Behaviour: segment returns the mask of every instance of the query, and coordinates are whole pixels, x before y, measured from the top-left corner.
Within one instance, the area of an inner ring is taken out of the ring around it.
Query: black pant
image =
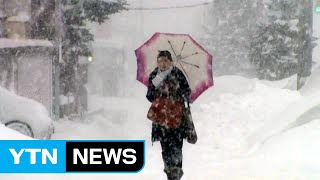
[[[162,149],[162,156],[165,168],[170,168],[175,167],[182,168],[182,154],[183,138],[180,136],[175,135],[177,134],[171,133],[173,134],[169,133],[165,135],[165,138],[161,139],[160,142]]]

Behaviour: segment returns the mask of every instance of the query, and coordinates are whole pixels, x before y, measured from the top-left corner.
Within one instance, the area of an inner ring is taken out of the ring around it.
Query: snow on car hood
[[[12,120],[18,120],[26,122],[32,126],[40,127],[38,128],[41,129],[41,126],[48,126],[52,121],[49,116],[48,112],[44,106],[38,102],[34,101],[34,100],[19,96],[1,87],[0,88],[0,121],[1,123],[5,123]]]

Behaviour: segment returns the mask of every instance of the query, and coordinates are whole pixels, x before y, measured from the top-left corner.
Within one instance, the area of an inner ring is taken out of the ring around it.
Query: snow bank
[[[199,144],[210,149],[214,149],[218,159],[228,159],[234,156],[236,156],[247,150],[244,145],[246,138],[258,128],[262,126],[272,115],[282,110],[292,102],[300,98],[299,92],[270,87],[265,85],[258,81],[235,76],[224,76],[215,79],[215,87],[210,89],[196,101],[193,107],[193,113],[195,124],[199,134]]]
[[[320,93],[302,98],[294,102],[288,106],[283,110],[271,117],[266,122],[261,128],[256,130],[248,139],[249,146],[258,146],[263,143],[269,138],[283,132],[295,127],[300,126],[318,118],[320,119]]]
[[[295,90],[297,89],[297,76],[296,74],[294,75],[289,77],[281,80],[276,81],[260,80],[256,80],[268,86],[276,88],[280,88],[284,89]]]
[[[217,164],[214,170],[211,174],[211,177],[219,178],[217,177],[223,177],[220,179],[288,179],[311,180],[315,180],[320,178],[319,172],[320,168],[320,159],[318,154],[318,150],[320,146],[319,137],[320,120],[318,119],[311,122],[277,135],[270,139],[258,149],[259,150],[247,157],[226,162],[222,164]]]
[[[291,162],[289,166],[295,166],[295,168],[307,171],[314,172],[320,172],[320,158],[319,154],[320,142],[318,137],[320,136],[320,119],[316,119],[311,122],[305,124],[279,135],[265,143],[262,148],[255,153],[258,157],[263,155],[265,159],[280,159],[285,162]]]

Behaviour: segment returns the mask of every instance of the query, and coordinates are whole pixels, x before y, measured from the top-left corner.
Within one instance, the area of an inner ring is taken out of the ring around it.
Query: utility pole
[[[55,18],[56,16],[55,23],[56,38],[55,40],[56,52],[58,53],[58,57],[56,56],[55,56],[53,65],[54,75],[54,102],[53,100],[54,106],[53,104],[54,110],[54,119],[57,120],[60,118],[60,64],[62,61],[62,15],[62,11],[61,0],[55,0]]]
[[[297,90],[299,90],[304,84],[307,77],[311,74],[312,62],[312,39],[313,19],[313,0],[308,0],[304,1],[300,1],[300,6],[302,6],[302,11],[299,16],[299,20],[308,25],[303,27],[302,26],[302,30],[303,34],[299,35],[300,36],[299,38],[302,42],[305,41],[301,50],[299,54],[299,65],[297,75]],[[317,0],[318,3],[319,0]]]

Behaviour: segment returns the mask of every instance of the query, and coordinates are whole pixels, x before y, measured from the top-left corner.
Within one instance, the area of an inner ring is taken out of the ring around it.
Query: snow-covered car
[[[30,137],[38,139],[50,139],[51,135],[54,130],[53,122],[49,115],[47,109],[41,104],[31,99],[26,98],[15,94],[1,87],[0,88],[0,122],[6,126],[23,134]]]

